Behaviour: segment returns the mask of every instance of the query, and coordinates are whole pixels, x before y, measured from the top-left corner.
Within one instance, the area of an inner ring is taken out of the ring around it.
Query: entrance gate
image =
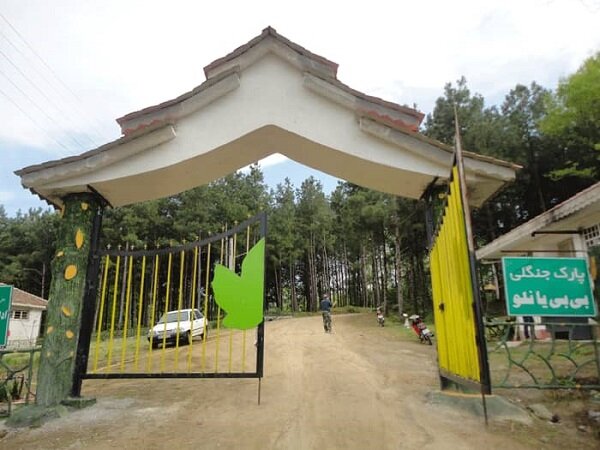
[[[266,232],[266,214],[262,213],[220,234],[198,241],[156,250],[96,250],[94,257],[97,262],[97,293],[89,296],[94,302],[83,309],[80,345],[76,367],[74,390],[80,389],[82,379],[147,378],[258,378],[260,399],[260,380],[263,376],[264,334],[264,240]],[[254,315],[248,321],[248,304],[257,298],[250,298],[246,283],[250,276],[253,280],[255,293],[259,293]]]
[[[50,406],[64,400],[70,384],[77,397],[83,377],[155,376],[151,374],[186,376],[223,376],[223,367],[216,356],[214,368],[206,364],[214,329],[206,341],[205,366],[167,372],[167,355],[164,367],[140,369],[143,334],[151,324],[147,314],[153,277],[149,274],[158,255],[160,282],[156,289],[158,305],[174,301],[189,306],[200,301],[198,288],[192,296],[189,270],[191,245],[154,253],[110,251],[90,254],[100,229],[97,220],[92,231],[92,208],[101,217],[100,205],[117,207],[169,196],[210,182],[277,152],[295,161],[362,186],[405,197],[419,199],[427,186],[447,178],[452,151],[446,146],[417,133],[424,115],[416,110],[361,93],[342,83],[337,76],[338,65],[283,37],[269,26],[257,37],[205,67],[206,80],[196,88],[176,98],[117,119],[123,135],[119,139],[76,156],[27,167],[16,172],[24,186],[64,211],[59,241],[62,247],[52,282],[47,328],[56,331],[44,340],[37,403]],[[506,182],[514,179],[517,165],[465,152],[465,180],[469,182],[469,203],[479,206]],[[108,347],[98,349],[98,365],[88,365],[89,347],[94,338]],[[98,298],[94,284],[99,277],[96,266],[108,267],[105,286],[101,279]],[[123,267],[138,267],[146,262],[146,271],[120,273]],[[214,307],[207,306],[207,316],[220,327]],[[230,368],[227,362],[227,373],[247,375],[244,368]],[[212,305],[209,282],[203,282],[208,294],[205,304]],[[80,331],[78,319],[82,308],[85,332]],[[146,272],[143,290],[137,274]],[[257,365],[261,364],[260,329]],[[129,335],[140,327],[140,339]],[[193,340],[191,353],[192,367],[195,360]],[[184,264],[178,263],[182,249]],[[164,272],[170,261],[172,270]],[[259,366],[254,375],[260,378]]]

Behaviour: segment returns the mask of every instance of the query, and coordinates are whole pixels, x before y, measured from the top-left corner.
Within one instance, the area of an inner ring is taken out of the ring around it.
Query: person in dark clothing
[[[524,334],[526,339],[533,338],[531,339],[535,338],[534,327],[534,325],[528,325],[534,323],[534,320],[532,316],[523,316],[523,322],[528,324],[524,326]]]
[[[326,333],[331,333],[331,309],[333,306],[328,293],[326,293],[320,303],[320,311],[322,312],[323,322],[324,329]]]

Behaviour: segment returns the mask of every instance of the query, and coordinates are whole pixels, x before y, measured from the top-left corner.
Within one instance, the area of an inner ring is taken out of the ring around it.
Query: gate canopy
[[[24,168],[16,172],[24,186],[52,204],[60,206],[65,194],[94,191],[101,195],[114,207],[172,195],[209,182],[275,153],[280,153],[297,162],[362,186],[409,198],[418,198],[432,181],[444,182],[450,173],[452,149],[417,132],[424,115],[413,109],[363,94],[341,83],[337,78],[337,64],[314,54],[280,35],[270,26],[249,42],[205,67],[206,82],[175,99],[131,113],[118,119],[123,135],[120,139],[79,155]],[[465,162],[470,202],[477,207],[507,182],[513,180],[518,166],[492,158],[465,152]]]

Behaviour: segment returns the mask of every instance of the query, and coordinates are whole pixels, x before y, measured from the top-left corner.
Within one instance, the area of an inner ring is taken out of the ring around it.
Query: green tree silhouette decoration
[[[249,251],[242,263],[241,275],[239,276],[233,271],[220,264],[216,265],[212,285],[217,303],[227,314],[223,322],[224,327],[238,329],[252,329],[262,322],[263,318],[264,265],[265,245],[264,237]]]

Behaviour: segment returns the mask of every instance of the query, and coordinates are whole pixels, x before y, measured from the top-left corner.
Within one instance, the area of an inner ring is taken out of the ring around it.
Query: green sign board
[[[12,286],[0,286],[0,348],[7,346],[9,324],[11,307]]]
[[[508,257],[502,258],[507,308],[507,314],[511,315],[528,316],[590,317],[596,316],[597,312],[590,279],[587,259],[583,258]]]

